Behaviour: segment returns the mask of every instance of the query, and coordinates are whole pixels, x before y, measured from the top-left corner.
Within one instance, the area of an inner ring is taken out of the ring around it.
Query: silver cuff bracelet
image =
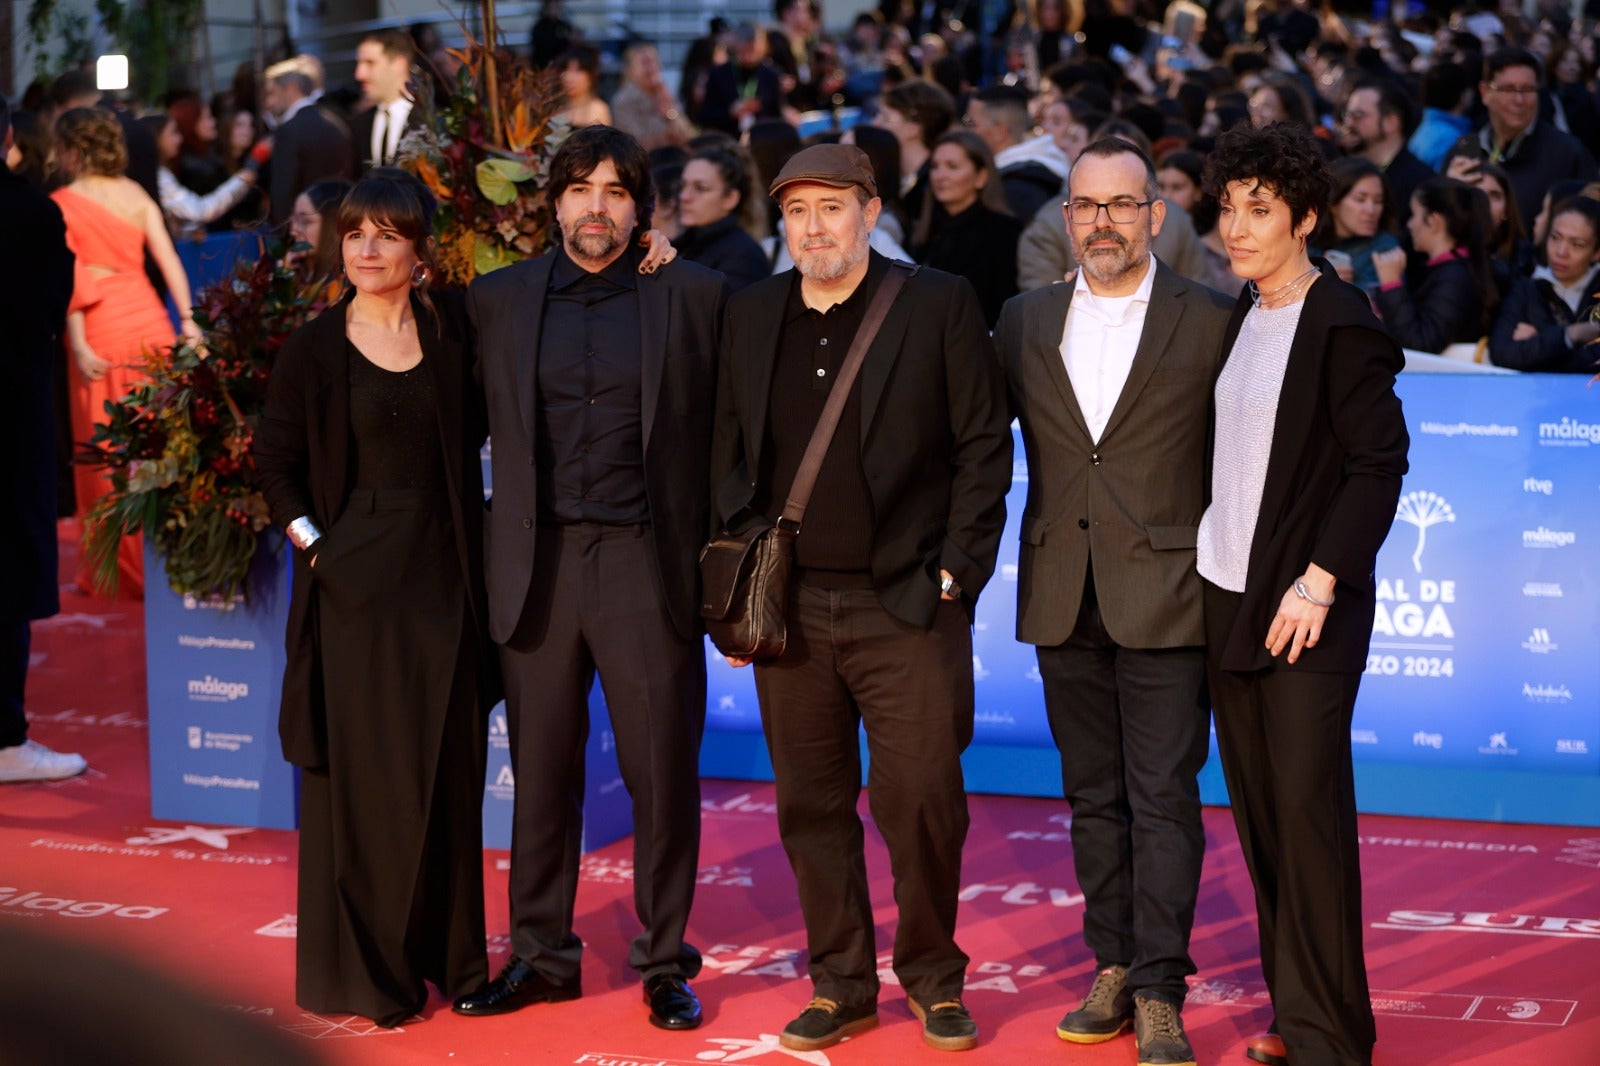
[[[310,516],[301,516],[287,525],[286,532],[291,542],[297,549],[304,550],[308,548],[323,536],[322,532]]]

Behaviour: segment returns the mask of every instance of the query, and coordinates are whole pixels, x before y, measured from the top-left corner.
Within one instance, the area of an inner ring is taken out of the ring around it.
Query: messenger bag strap
[[[881,280],[839,372],[798,468],[777,526],[791,535],[798,533],[824,457],[836,432],[846,402],[869,348],[880,330],[895,297],[907,278],[919,269],[893,261],[889,270]]]

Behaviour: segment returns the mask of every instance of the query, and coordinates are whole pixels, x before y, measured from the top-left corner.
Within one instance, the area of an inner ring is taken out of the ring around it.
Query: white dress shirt
[[[375,166],[392,164],[408,118],[414,103],[404,96],[385,104],[375,104],[372,137],[370,145],[372,159]]]
[[[1099,441],[1129,375],[1142,333],[1157,265],[1152,255],[1138,290],[1126,297],[1100,297],[1091,292],[1081,268],[1078,272],[1073,295],[1068,310],[1059,349],[1080,408],[1094,441]]]

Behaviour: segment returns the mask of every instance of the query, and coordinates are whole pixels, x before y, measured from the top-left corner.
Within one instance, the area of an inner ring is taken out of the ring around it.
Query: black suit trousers
[[[646,978],[665,971],[692,977],[700,970],[700,954],[683,942],[696,882],[700,830],[699,747],[704,725],[706,683],[704,642],[682,638],[670,623],[656,569],[650,526],[596,526],[588,523],[538,529],[532,586],[519,628],[501,649],[515,790],[510,886],[512,952],[551,979],[568,983],[579,978],[581,943],[571,930],[580,864],[589,694],[598,673],[610,715],[621,773],[631,798],[634,829],[634,902],[643,931],[632,943],[628,962]]]
[[[1130,991],[1154,993],[1180,1007],[1187,992],[1185,978],[1196,971],[1188,950],[1205,845],[1197,776],[1208,754],[1208,714],[1203,700],[1204,654],[1200,647],[1141,649],[1121,647],[1107,633],[1090,576],[1072,635],[1063,644],[1037,649],[1048,721],[1061,758],[1064,794],[1072,809],[1071,835],[1076,876],[1085,898],[1084,938],[1098,969],[1113,965],[1127,966]]]
[[[1220,668],[1221,647],[1210,645],[1207,666],[1220,754],[1240,843],[1255,889],[1262,969],[1289,1058],[1296,1066],[1369,1066],[1376,1037],[1363,953],[1360,872],[1350,730],[1360,674],[1269,669],[1246,674]],[[1206,582],[1207,633],[1231,633],[1242,597]]]
[[[27,739],[27,722],[25,714],[25,687],[30,655],[31,633],[28,621],[0,621],[0,748],[21,746]]]
[[[863,824],[856,810],[863,779],[857,732],[864,723],[870,764],[869,809],[889,853],[899,918],[893,951],[893,969],[907,994],[926,1006],[960,997],[968,958],[954,942],[961,855],[969,823],[960,756],[973,736],[974,710],[970,625],[960,603],[940,601],[932,627],[924,631],[889,614],[871,589],[824,589],[801,583],[792,589],[788,618],[788,644],[782,657],[756,666],[756,683],[766,741],[774,770],[780,835],[795,874],[816,994],[851,1006],[875,1001],[879,988],[872,908],[863,852]]]

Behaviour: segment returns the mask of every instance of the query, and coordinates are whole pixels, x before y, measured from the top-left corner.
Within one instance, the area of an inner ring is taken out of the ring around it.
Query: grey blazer
[[[1062,282],[1014,297],[1004,307],[994,335],[1013,415],[1020,420],[1028,472],[1028,493],[1021,524],[1018,594],[1017,640],[1047,647],[1065,641],[1074,629],[1090,564],[1106,629],[1119,646],[1156,649],[1204,643],[1200,580],[1195,565],[1196,530],[1204,508],[1205,460],[1212,386],[1234,301],[1182,277],[1158,261],[1150,305],[1131,370],[1098,444],[1092,439],[1059,350],[1074,286]]]

